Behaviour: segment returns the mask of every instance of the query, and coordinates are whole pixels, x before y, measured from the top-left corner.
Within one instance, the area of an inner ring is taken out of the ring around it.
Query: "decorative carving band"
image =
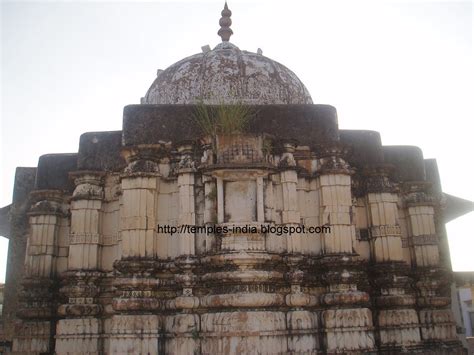
[[[401,237],[401,230],[399,225],[380,225],[378,226],[372,226],[370,229],[370,234],[371,238],[385,237],[390,236],[396,236]]]
[[[335,144],[328,145],[321,145],[317,147],[316,152],[318,159],[318,165],[317,174],[346,174],[351,175],[355,172],[351,168],[346,159],[349,153],[349,147],[342,144]]]
[[[32,192],[31,192],[30,196],[32,201],[32,205],[28,214],[31,215],[59,215],[66,216],[68,212],[67,208],[63,206],[64,197],[61,191],[57,190],[37,190]]]
[[[160,161],[168,156],[170,152],[170,147],[165,144],[146,144],[127,148],[122,151],[122,154],[125,158],[128,164],[124,171],[124,176],[133,176],[134,174],[141,173],[156,175],[160,175]]]
[[[65,214],[61,207],[61,205],[57,202],[55,201],[43,200],[37,202],[33,205],[32,206],[29,212],[29,215],[63,215]]]
[[[103,182],[105,174],[104,172],[92,171],[76,171],[69,173],[69,177],[73,179],[76,187],[73,193],[73,200],[85,199],[94,200],[99,200],[103,199],[104,195],[103,188]]]
[[[104,196],[103,188],[100,186],[94,184],[88,183],[82,183],[84,184],[77,185],[73,193],[73,199],[77,200],[79,199],[98,200],[102,200]]]
[[[351,175],[353,172],[350,167],[350,166],[345,160],[340,157],[336,156],[326,157],[318,160],[319,164],[318,173],[321,174],[344,174]]]
[[[414,236],[410,238],[410,244],[414,246],[427,245],[436,245],[438,244],[438,240],[437,235],[433,234],[431,235],[424,235]]]
[[[156,161],[141,159],[143,160],[136,160],[129,163],[125,170],[125,176],[132,175],[135,173],[144,173],[155,174],[159,175],[160,171],[159,164],[160,163]]]
[[[407,206],[408,207],[412,207],[421,205],[422,206],[426,206],[426,205],[430,206],[434,204],[434,198],[428,194],[424,192],[412,192],[414,193],[409,193],[404,199]]]
[[[98,244],[99,242],[100,235],[98,234],[92,234],[86,233],[84,234],[70,234],[69,238],[70,244],[76,244],[89,243]]]

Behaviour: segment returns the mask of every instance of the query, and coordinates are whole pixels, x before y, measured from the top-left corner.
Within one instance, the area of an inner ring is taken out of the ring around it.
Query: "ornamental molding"
[[[401,229],[399,225],[377,225],[379,226],[374,226],[370,227],[370,238],[374,239],[375,238],[392,236],[390,237],[401,237]]]
[[[409,239],[410,245],[416,246],[429,245],[438,245],[438,238],[436,234],[432,234],[428,235],[425,235],[413,236]]]

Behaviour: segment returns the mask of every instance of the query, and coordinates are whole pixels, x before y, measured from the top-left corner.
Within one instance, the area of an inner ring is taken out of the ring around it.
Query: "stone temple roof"
[[[200,102],[208,104],[224,104],[239,103],[256,105],[277,104],[312,104],[311,96],[302,82],[293,72],[283,65],[261,54],[261,50],[256,53],[241,50],[235,45],[229,42],[229,38],[232,33],[230,17],[231,13],[226,6],[222,12],[222,17],[220,21],[221,28],[218,33],[222,39],[222,43],[218,44],[214,49],[210,50],[208,46],[204,47],[202,52],[183,59],[164,70],[159,70],[157,77],[142,100],[141,104],[194,104]]]

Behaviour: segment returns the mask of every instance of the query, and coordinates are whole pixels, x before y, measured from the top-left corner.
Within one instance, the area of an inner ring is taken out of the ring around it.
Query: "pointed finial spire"
[[[219,23],[221,27],[218,32],[218,34],[222,39],[223,42],[228,42],[230,37],[233,33],[233,32],[230,28],[232,21],[230,17],[233,13],[228,9],[227,2],[225,2],[225,4],[224,8],[221,13],[222,17],[219,21]]]

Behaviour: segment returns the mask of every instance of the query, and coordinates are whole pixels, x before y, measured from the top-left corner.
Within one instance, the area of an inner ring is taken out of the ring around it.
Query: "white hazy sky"
[[[369,129],[379,131],[385,145],[417,145],[423,150],[425,158],[437,158],[444,191],[474,201],[472,153],[473,149],[473,5],[471,1],[245,1],[229,0],[234,33],[230,40],[242,49],[253,51],[262,48],[263,54],[291,68],[307,86],[315,103],[331,104],[337,108],[340,129]],[[48,153],[77,152],[80,133],[88,131],[121,130],[123,106],[138,102],[154,79],[157,69],[164,69],[178,60],[199,52],[202,45],[216,46],[220,40],[216,33],[224,1],[150,2],[65,2],[4,2],[1,6],[1,95],[0,207],[11,203],[14,173],[17,166],[36,166],[40,155]],[[447,224],[454,270],[474,270],[474,212]],[[4,276],[7,240],[0,237],[0,281]]]

